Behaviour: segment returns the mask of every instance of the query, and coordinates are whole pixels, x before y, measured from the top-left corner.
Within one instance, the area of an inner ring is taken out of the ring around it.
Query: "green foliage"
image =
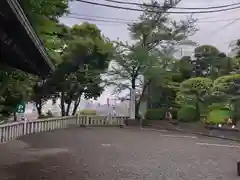
[[[49,99],[61,99],[62,116],[69,115],[70,105],[74,105],[73,116],[76,111],[82,97],[87,99],[99,97],[104,89],[105,85],[115,85],[118,92],[127,89],[133,89],[139,92],[136,109],[137,114],[141,101],[147,100],[150,108],[146,114],[148,119],[164,119],[165,113],[165,107],[182,107],[176,114],[176,109],[172,110],[173,119],[177,115],[180,121],[187,122],[197,120],[202,112],[210,112],[211,119],[217,111],[225,111],[224,104],[228,104],[236,120],[240,117],[238,109],[240,98],[240,72],[239,67],[240,61],[238,57],[232,59],[221,52],[216,47],[209,45],[201,45],[194,50],[195,58],[185,57],[177,60],[173,54],[178,51],[177,47],[187,41],[188,36],[196,32],[195,20],[190,17],[187,21],[175,22],[165,12],[178,4],[180,0],[172,1],[172,5],[166,0],[164,2],[150,1],[147,6],[140,7],[144,10],[139,18],[139,22],[129,25],[129,31],[135,43],[130,45],[120,41],[112,43],[102,35],[96,24],[84,23],[70,27],[60,24],[58,20],[61,16],[68,13],[68,6],[69,0],[21,0],[20,2],[31,23],[57,67],[55,72],[44,81],[19,71],[1,65],[0,74],[0,110],[2,115],[11,115],[14,111],[17,104],[27,101],[35,101],[40,116],[43,104]],[[103,81],[101,76],[106,73],[109,63],[113,58],[116,65],[110,68],[108,79]]]
[[[173,108],[171,109],[172,119],[176,120],[178,116],[178,110],[180,109],[176,108]]]
[[[236,81],[240,80],[240,74],[234,74],[230,75],[222,76],[216,79],[213,84],[213,90],[219,92],[230,94],[232,94],[232,95],[236,93],[237,93],[237,89],[234,89],[234,85],[236,85],[236,82],[234,81],[238,80]]]
[[[231,110],[230,107],[229,108],[226,104],[220,103],[215,103],[208,106],[208,111],[219,110],[223,110],[230,111]]]
[[[197,112],[195,107],[190,105],[186,105],[182,107],[178,110],[177,116],[179,121],[184,122],[193,122],[198,120],[197,117]]]
[[[209,45],[202,45],[198,47],[194,50],[196,60],[193,61],[194,66],[194,70],[195,74],[197,77],[202,76],[206,76],[214,78],[218,77],[221,75],[228,73],[230,73],[229,61],[225,54],[220,52],[219,51],[216,47]]]
[[[199,95],[199,96],[204,95],[210,91],[213,83],[211,79],[202,77],[199,77],[195,78],[191,78],[187,80],[182,82],[180,87],[180,91],[186,94]]]
[[[186,94],[182,92],[178,91],[180,92],[177,92],[175,100],[178,105],[180,106],[184,106],[186,104],[195,105],[196,101],[196,97],[193,95]]]
[[[224,97],[226,101],[230,102],[232,106],[233,116],[233,120],[235,121],[239,120],[239,113],[240,115],[238,108],[239,110],[240,93],[239,88],[240,90],[240,74],[231,74],[233,75],[228,75],[217,78],[214,82],[213,90],[214,92],[220,94],[218,95]]]
[[[194,20],[190,18],[186,21],[172,21],[165,13],[172,7],[177,5],[180,1],[172,1],[171,4],[166,0],[163,2],[152,1],[141,7],[143,11],[139,18],[139,22],[130,24],[129,29],[131,36],[135,43],[130,46],[128,43],[116,42],[116,52],[114,55],[114,59],[118,67],[111,67],[111,71],[109,73],[112,77],[107,79],[109,85],[114,85],[117,93],[121,92],[126,89],[140,90],[140,97],[137,101],[137,104],[147,99],[151,101],[158,99],[160,102],[160,98],[156,98],[154,93],[149,92],[150,86],[158,84],[162,89],[175,83],[165,83],[169,80],[170,72],[168,71],[173,69],[173,64],[175,60],[173,54],[177,51],[175,46],[187,39],[188,34],[194,34],[196,30],[194,26]],[[166,104],[171,105],[175,104],[174,101],[175,97],[174,92],[172,98],[170,94],[165,99]],[[138,112],[139,104],[136,108],[136,112]],[[158,106],[159,102],[153,105]],[[163,93],[160,94],[164,99]],[[174,87],[170,87],[173,91]],[[156,97],[161,96],[157,94]]]
[[[36,79],[30,75],[27,74],[21,71],[14,69],[11,68],[7,66],[2,66],[0,69],[0,113],[4,116],[9,116],[16,111],[15,110],[15,109],[17,105],[28,100],[32,93],[32,89]]]
[[[97,115],[97,114],[96,110],[90,109],[85,109],[81,111],[80,110],[80,115],[87,115],[85,116],[89,115],[90,116]]]
[[[149,120],[164,120],[166,111],[166,109],[162,109],[164,108],[160,109],[148,109],[145,115],[145,118]]]
[[[228,110],[215,109],[215,110],[210,111],[208,115],[207,114],[206,124],[210,124],[214,125],[219,124],[224,124],[229,117],[231,117],[231,115],[232,115],[230,111]]]
[[[65,44],[63,44],[59,35],[60,34],[62,33],[62,26],[59,26],[58,19],[63,15],[68,13],[68,4],[70,0],[22,0],[20,1],[19,1],[24,10],[34,29],[43,42],[49,54],[53,61],[57,64],[61,61],[61,56],[60,58],[59,54],[55,51],[61,49],[61,47]]]
[[[101,35],[101,32],[94,24],[84,23],[80,25],[75,25],[71,28],[67,28],[65,34],[64,42],[66,46],[61,54],[63,62],[59,64],[53,76],[49,78],[45,85],[51,95],[56,97],[60,97],[62,103],[61,104],[62,116],[69,116],[70,108],[71,104],[74,104],[74,108],[72,114],[73,115],[75,114],[78,106],[79,106],[82,95],[83,96],[88,99],[93,98],[95,99],[100,96],[104,88],[101,84],[102,84],[102,80],[101,75],[107,70],[110,59],[112,55],[112,44],[106,39]]]

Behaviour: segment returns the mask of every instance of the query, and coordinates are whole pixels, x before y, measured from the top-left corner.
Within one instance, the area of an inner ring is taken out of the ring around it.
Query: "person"
[[[227,124],[229,125],[232,125],[233,122],[231,117],[230,116],[227,120]]]
[[[227,125],[231,125],[232,128],[235,128],[235,123],[233,123],[233,121],[231,117],[229,117],[226,122]]]
[[[166,113],[165,118],[168,120],[172,120],[172,116],[171,111],[172,108],[170,107]]]

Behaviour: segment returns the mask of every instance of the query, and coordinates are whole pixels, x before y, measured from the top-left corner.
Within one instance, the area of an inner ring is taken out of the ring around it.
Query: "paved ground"
[[[0,180],[19,180],[136,180],[236,180],[240,180],[236,175],[236,163],[240,158],[240,148],[239,144],[214,139],[195,137],[190,135],[167,132],[162,131],[158,132],[146,130],[145,131],[115,128],[78,128],[69,130],[62,130],[37,134],[25,137],[20,140],[13,141],[0,145]]]

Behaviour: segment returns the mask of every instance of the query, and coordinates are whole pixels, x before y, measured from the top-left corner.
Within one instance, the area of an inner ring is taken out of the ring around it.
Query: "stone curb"
[[[226,140],[232,141],[240,143],[240,140],[232,138],[230,138],[222,136],[212,135],[204,133],[196,132],[187,131],[178,129],[166,128],[164,129],[171,131],[175,131],[185,133],[193,134],[203,136],[215,138]]]
[[[221,136],[212,135],[204,133],[196,132],[187,131],[179,129],[168,128],[152,127],[143,127],[143,129],[150,130],[163,130],[172,131],[184,133],[187,133],[201,136],[210,137],[219,139],[232,141],[240,143],[240,140],[232,138],[225,137]],[[129,128],[127,129],[136,128],[141,128],[139,127],[132,127],[126,126],[123,128]]]

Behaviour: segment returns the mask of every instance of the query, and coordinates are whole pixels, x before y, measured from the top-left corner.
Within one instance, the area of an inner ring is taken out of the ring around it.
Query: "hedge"
[[[191,105],[186,105],[184,106],[178,110],[178,112],[177,116],[179,121],[184,122],[192,122],[198,120],[196,119],[197,115],[197,112],[195,107]]]
[[[166,110],[162,108],[162,109],[160,108],[158,109],[148,109],[145,115],[145,118],[149,120],[161,120],[165,119],[165,114]]]

